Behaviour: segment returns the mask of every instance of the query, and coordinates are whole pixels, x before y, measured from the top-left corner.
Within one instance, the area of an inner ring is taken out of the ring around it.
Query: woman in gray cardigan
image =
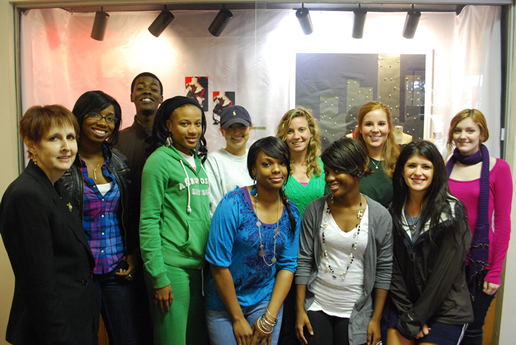
[[[370,171],[367,167],[367,152],[363,144],[354,139],[344,138],[333,142],[323,153],[321,157],[324,165],[326,183],[330,186],[332,194],[315,200],[308,205],[303,216],[300,235],[300,247],[295,282],[297,286],[297,318],[296,327],[298,339],[304,344],[376,344],[380,342],[380,320],[391,279],[392,263],[392,224],[390,215],[383,206],[359,192],[359,179]]]

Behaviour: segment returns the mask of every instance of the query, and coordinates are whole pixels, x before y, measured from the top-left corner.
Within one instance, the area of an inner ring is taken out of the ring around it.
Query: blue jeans
[[[140,280],[129,281],[114,274],[123,266],[119,266],[114,270],[106,274],[98,275],[94,275],[93,280],[97,303],[98,315],[102,315],[108,335],[110,345],[133,345],[148,344],[152,336],[152,329],[143,280],[140,273]]]
[[[230,315],[226,310],[218,311],[220,310],[206,309],[206,315],[207,327],[211,345],[237,345],[233,330],[233,323]],[[258,318],[265,314],[269,303],[269,301],[265,301],[258,305],[246,308],[243,311],[244,316],[251,327]],[[278,322],[272,334],[272,345],[277,345],[281,327],[283,312],[283,306],[282,306],[277,316]]]

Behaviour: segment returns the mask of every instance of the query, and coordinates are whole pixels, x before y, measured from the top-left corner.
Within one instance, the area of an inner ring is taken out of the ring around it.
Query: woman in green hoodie
[[[203,323],[204,315],[201,296],[202,284],[201,271],[204,265],[204,258],[210,223],[208,184],[208,178],[202,164],[207,154],[205,137],[206,121],[204,113],[196,101],[182,96],[177,96],[163,102],[156,115],[153,130],[151,152],[143,169],[141,205],[140,233],[141,251],[145,269],[145,276],[150,298],[151,310],[154,326],[154,344],[207,344],[206,328]]]

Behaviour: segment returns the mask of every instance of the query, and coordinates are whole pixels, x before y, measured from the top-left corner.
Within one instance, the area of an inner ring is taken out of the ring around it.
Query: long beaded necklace
[[[326,260],[326,266],[332,275],[333,279],[337,279],[337,275],[333,268],[331,267],[328,253],[326,247],[325,230],[328,226],[328,222],[331,215],[331,211],[328,202],[324,218],[321,226],[322,244],[323,254]],[[359,210],[357,214],[358,223],[356,224],[357,232],[355,236],[355,240],[351,247],[351,251],[349,256],[350,260],[346,268],[346,270],[338,275],[344,279],[350,267],[354,260],[355,254],[357,248],[360,231],[361,222],[364,212],[362,208],[362,194],[361,196]],[[330,204],[333,204],[333,194],[331,197]]]
[[[280,218],[279,217],[280,205],[281,203],[278,197],[278,203],[277,214],[278,220],[276,223],[276,229],[274,230],[273,245],[273,256],[270,263],[267,262],[266,255],[266,250],[264,245],[262,241],[261,228],[262,223],[259,219],[258,214],[258,195],[254,188],[253,189],[254,193],[250,194],[254,196],[254,205],[257,218],[256,224],[258,228],[259,232],[259,238],[260,242],[259,251],[259,255],[263,260],[266,265],[270,267],[274,265],[277,261],[276,256],[276,244],[278,235],[280,234],[279,225]]]

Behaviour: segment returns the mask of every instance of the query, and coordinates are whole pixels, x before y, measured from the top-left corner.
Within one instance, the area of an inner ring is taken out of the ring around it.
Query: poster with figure
[[[197,100],[201,107],[205,112],[208,111],[208,105],[207,98],[209,93],[208,88],[208,76],[196,76],[194,77],[185,77],[185,83],[186,97]]]
[[[230,106],[235,105],[235,92],[233,91],[219,92],[221,91],[214,91],[213,94],[213,124],[217,126],[220,122],[220,117],[222,113],[226,108]]]

